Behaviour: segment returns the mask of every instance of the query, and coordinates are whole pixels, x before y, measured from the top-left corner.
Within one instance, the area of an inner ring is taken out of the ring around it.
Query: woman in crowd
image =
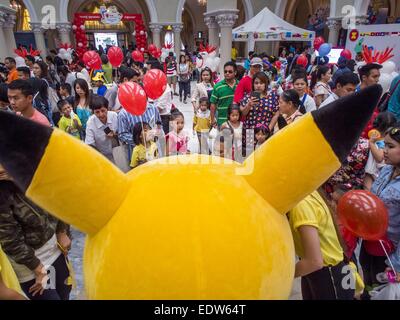
[[[86,125],[88,120],[91,115],[90,105],[91,101],[91,94],[86,80],[82,79],[77,79],[74,84],[75,98],[75,102],[74,109],[80,120],[82,125],[82,135],[81,139],[84,140],[85,131],[86,129]]]
[[[314,88],[314,97],[317,108],[321,105],[332,92],[329,83],[332,77],[331,69],[327,66],[320,66],[317,71],[317,78],[318,82],[316,84]]]
[[[192,95],[192,101],[194,112],[196,113],[199,107],[199,100],[204,97],[209,99],[210,100],[211,95],[213,88],[214,85],[212,81],[212,73],[211,69],[207,68],[206,68],[201,71],[200,75],[200,79],[198,83],[196,85]]]
[[[180,101],[181,103],[183,99],[183,103],[186,104],[187,102],[187,97],[189,96],[190,90],[190,65],[188,61],[186,59],[184,55],[181,55],[179,61],[178,70],[179,92]]]

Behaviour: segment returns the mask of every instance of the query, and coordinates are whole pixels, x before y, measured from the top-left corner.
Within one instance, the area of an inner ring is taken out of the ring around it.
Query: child
[[[256,151],[270,136],[270,131],[267,125],[260,124],[258,125],[257,125],[254,132],[255,132],[256,148],[255,146]]]
[[[97,72],[95,76],[91,79],[94,81],[94,86],[98,88],[97,91],[97,95],[102,96],[104,96],[107,90],[107,88],[104,84],[104,78],[103,80],[104,74],[103,72]]]
[[[71,135],[79,139],[80,139],[80,130],[82,129],[82,125],[80,120],[78,116],[73,112],[73,109],[70,103],[66,100],[60,100],[57,105],[62,115],[62,116],[58,124],[59,129],[66,132]]]
[[[134,168],[144,163],[158,158],[158,151],[157,146],[151,138],[149,133],[151,128],[148,123],[142,123],[138,122],[140,123],[136,123],[133,129],[133,139],[135,146],[133,150],[132,155],[130,166]]]
[[[384,166],[384,152],[385,144],[383,140],[384,135],[387,130],[392,127],[396,124],[396,118],[392,113],[388,112],[381,112],[376,118],[373,123],[373,127],[374,129],[369,132],[369,142],[370,150],[368,159],[365,170],[366,174],[364,181],[364,187],[368,190],[370,190],[373,183],[375,181],[379,174],[380,169]]]
[[[171,112],[171,116],[172,128],[173,130],[166,135],[167,149],[167,155],[187,154],[191,152],[188,151],[188,144],[189,138],[186,132],[183,130],[184,126],[184,116],[179,110],[175,109],[175,110]]]
[[[209,109],[210,105],[207,97],[203,97],[199,99],[200,108],[196,111],[193,122],[193,128],[196,132],[198,137],[199,143],[199,149],[201,154],[209,154],[209,148],[207,140],[208,140],[208,134],[211,128],[211,113]]]
[[[313,98],[307,93],[308,91],[308,82],[307,78],[305,74],[298,74],[294,76],[293,81],[293,85],[299,96],[301,104],[300,105],[300,110],[303,114],[309,112],[316,110],[316,104]]]
[[[65,83],[60,85],[60,95],[62,99],[68,101],[71,106],[73,106],[75,102],[75,100],[73,96],[72,95],[72,88],[70,84],[69,83]]]
[[[222,124],[221,129],[230,128],[233,132],[233,141],[234,157],[236,161],[241,162],[242,158],[242,142],[243,124],[240,120],[241,117],[240,106],[233,103],[228,109],[228,121]]]

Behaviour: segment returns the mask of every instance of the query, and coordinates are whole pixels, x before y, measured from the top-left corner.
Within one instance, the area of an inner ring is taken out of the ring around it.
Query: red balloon
[[[136,83],[130,82],[126,82],[121,84],[118,91],[118,97],[121,104],[126,111],[136,116],[142,115],[145,112],[147,104],[147,98],[146,94],[144,90],[141,86]]]
[[[155,57],[157,59],[159,59],[161,57],[162,53],[161,49],[157,49],[154,53],[153,51],[153,55],[152,53],[153,57]]]
[[[388,225],[388,214],[387,209],[382,201],[375,195],[370,192],[363,190],[354,190],[346,193],[339,201],[337,208],[337,210],[340,222],[350,231],[354,234],[366,240],[379,240],[385,237]]]
[[[144,57],[142,53],[138,50],[136,50],[132,52],[132,58],[134,61],[141,62],[143,63],[144,61]]]
[[[275,64],[276,68],[280,69],[282,65],[281,61],[276,61]]]
[[[300,66],[306,67],[308,64],[308,60],[306,56],[304,55],[300,55],[298,58],[296,63],[298,64],[296,65],[302,65]]]
[[[165,74],[165,73],[158,69],[152,69],[146,73],[143,79],[143,86],[145,90],[148,97],[154,100],[157,99],[165,92],[167,84],[167,78]]]
[[[157,48],[154,44],[150,44],[148,47],[149,52],[153,52],[153,51],[157,50]]]
[[[318,51],[321,46],[321,45],[325,43],[325,41],[323,37],[317,37],[314,41],[314,48]]]
[[[352,58],[352,54],[350,50],[346,49],[341,52],[341,57],[343,57],[347,59],[347,60],[351,60]]]
[[[124,57],[121,48],[114,46],[110,48],[109,49],[107,53],[110,62],[113,67],[120,67],[123,61]]]
[[[83,59],[82,59],[86,66],[91,69],[101,69],[102,65],[102,63],[101,59],[99,55],[96,51],[88,51],[83,55]]]

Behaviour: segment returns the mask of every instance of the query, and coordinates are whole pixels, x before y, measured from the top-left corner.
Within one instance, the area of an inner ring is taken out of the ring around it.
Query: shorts
[[[178,83],[177,82],[177,76],[171,76],[167,77],[167,80],[169,85],[174,84]]]

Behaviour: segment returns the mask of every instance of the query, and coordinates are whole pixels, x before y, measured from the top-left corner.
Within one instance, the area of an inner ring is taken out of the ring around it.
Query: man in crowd
[[[355,92],[357,86],[360,82],[358,76],[352,72],[348,72],[341,74],[336,80],[335,87],[332,94],[330,94],[326,100],[321,104],[319,108],[322,108],[339,99]]]
[[[236,79],[237,68],[236,64],[230,61],[224,65],[224,79],[215,85],[213,91],[210,101],[211,103],[211,121],[212,125],[216,125],[219,127],[225,122],[227,121],[227,112],[228,108],[233,102],[235,91],[239,82]]]
[[[16,68],[16,63],[15,59],[11,57],[7,57],[6,59],[5,57],[5,65],[9,71],[7,79],[7,83],[9,84],[13,81],[18,79],[18,72]]]
[[[379,83],[380,75],[380,69],[382,69],[382,65],[375,63],[368,63],[358,69],[359,74],[361,82],[361,84],[357,87],[356,92],[357,92],[364,89],[368,87]]]
[[[262,59],[258,57],[254,57],[250,62],[250,69],[249,74],[243,77],[238,84],[234,95],[234,103],[239,105],[241,101],[244,97],[244,96],[252,91],[252,86],[253,76],[259,72],[263,71],[263,63]]]

